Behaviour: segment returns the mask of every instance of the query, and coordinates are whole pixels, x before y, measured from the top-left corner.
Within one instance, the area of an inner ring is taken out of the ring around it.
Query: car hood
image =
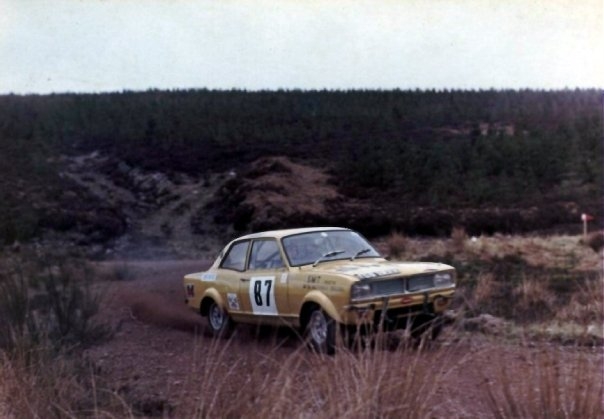
[[[336,274],[349,276],[363,280],[384,278],[400,276],[408,276],[455,269],[447,264],[424,262],[398,262],[382,260],[363,261],[359,260],[352,261],[348,260],[339,261],[326,262],[309,269],[318,274]]]

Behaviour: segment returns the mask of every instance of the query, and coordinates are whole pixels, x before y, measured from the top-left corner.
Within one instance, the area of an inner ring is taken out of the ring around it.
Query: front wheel
[[[305,332],[307,340],[311,349],[318,353],[323,354],[332,355],[335,353],[336,329],[335,321],[326,313],[321,308],[317,307],[311,311]]]
[[[212,301],[208,309],[208,324],[214,336],[225,337],[229,335],[233,327],[233,323],[228,314],[223,308],[219,306],[216,302]]]

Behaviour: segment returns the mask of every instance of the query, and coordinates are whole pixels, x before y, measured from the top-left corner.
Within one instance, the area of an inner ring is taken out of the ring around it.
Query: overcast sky
[[[545,88],[604,87],[604,0],[270,0],[0,0],[0,93],[98,92],[105,91],[200,88],[257,90],[261,89],[438,88]]]

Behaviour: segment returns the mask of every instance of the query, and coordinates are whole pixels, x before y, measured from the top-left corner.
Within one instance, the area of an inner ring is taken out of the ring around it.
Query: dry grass
[[[603,288],[604,276],[601,275],[598,280],[590,281],[580,285],[578,290],[570,296],[570,300],[566,306],[560,308],[556,313],[556,320],[569,320],[581,324],[589,324],[593,323],[601,325],[604,324],[603,306],[604,286]]]
[[[196,359],[184,381],[182,393],[169,399],[152,394],[145,399],[133,399],[129,396],[121,396],[106,383],[91,366],[82,367],[62,358],[50,364],[40,363],[27,367],[18,359],[0,358],[0,412],[3,417],[70,417],[177,417],[181,415],[197,418],[219,417],[372,418],[424,418],[441,417],[446,412],[452,417],[543,418],[594,418],[603,416],[601,360],[590,353],[552,347],[531,349],[518,347],[501,351],[473,352],[455,345],[419,349],[399,348],[395,350],[371,349],[354,352],[341,348],[335,357],[317,356],[300,346],[287,353],[275,347],[264,352],[261,347],[233,338],[229,340],[205,340],[195,349]],[[476,394],[477,404],[463,404],[449,398],[462,389],[447,391],[459,371],[478,367],[487,385],[465,389]],[[185,393],[184,388],[192,389],[192,393]]]
[[[386,239],[387,251],[389,256],[393,258],[399,258],[403,255],[407,248],[408,238],[401,233],[395,232],[389,235]]]
[[[601,256],[582,244],[579,236],[552,236],[548,237],[495,235],[491,237],[464,238],[464,232],[460,229],[449,239],[425,239],[407,238],[407,245],[404,257],[408,260],[421,260],[448,263],[458,269],[458,290],[454,306],[459,319],[489,314],[521,327],[513,327],[509,329],[516,337],[514,330],[530,329],[540,331],[532,334],[540,339],[577,343],[583,342],[587,345],[599,344],[604,338],[601,326],[604,322],[604,298]]]
[[[512,291],[512,296],[514,303],[516,312],[520,313],[524,319],[530,319],[532,313],[540,314],[554,312],[558,301],[550,288],[548,283],[547,278],[538,278],[525,276],[517,286]]]
[[[604,418],[602,365],[593,364],[587,355],[570,357],[560,349],[550,349],[536,353],[530,353],[530,367],[522,370],[520,376],[509,372],[509,366],[503,362],[497,364],[497,375],[495,380],[488,380],[489,384],[484,389],[493,416],[500,419],[515,418]]]
[[[590,234],[583,238],[581,242],[592,249],[596,254],[601,254],[604,247],[604,231],[595,232]]]
[[[325,206],[326,202],[340,197],[335,187],[329,184],[329,176],[325,174],[323,170],[300,164],[294,163],[285,157],[272,157],[258,160],[254,164],[254,177],[244,180],[242,190],[246,191],[247,195],[241,205],[250,205],[254,210],[254,218],[267,222],[276,223],[280,217],[285,219],[297,214],[306,214],[312,216],[323,214],[327,211]],[[279,168],[275,171],[275,166]]]
[[[448,239],[407,237],[404,257],[409,260],[439,260],[451,258],[452,252],[456,261],[461,262],[476,260],[482,260],[487,261],[512,255],[523,258],[529,265],[547,268],[558,268],[571,269],[577,271],[600,271],[602,267],[602,256],[594,252],[588,246],[582,245],[582,236],[512,236],[496,234],[492,236],[483,236],[473,237],[464,241],[463,251],[454,252],[455,248],[452,237]],[[387,237],[376,241],[377,247],[383,251],[387,251]],[[462,242],[463,229],[456,237]]]
[[[411,350],[407,348],[351,351],[340,347],[336,357],[321,357],[309,353],[303,345],[297,345],[289,352],[269,349],[262,353],[257,349],[251,349],[248,341],[234,338],[228,341],[219,340],[196,350],[196,359],[182,387],[194,387],[194,399],[183,394],[180,400],[135,397],[131,394],[118,393],[85,358],[53,349],[43,340],[0,355],[0,417],[129,417],[139,415],[171,416],[174,409],[195,404],[184,411],[190,417],[296,417],[303,418],[352,417],[437,417],[447,410],[447,403],[438,392],[458,370],[460,358],[455,345]],[[601,326],[604,319],[602,307],[602,277],[576,282],[576,270],[591,263],[581,258],[598,258],[590,249],[579,245],[575,238],[505,238],[500,236],[467,242],[464,250],[455,256],[451,264],[481,262],[477,270],[469,270],[461,280],[459,294],[465,297],[465,305],[474,313],[491,313],[500,310],[515,316],[538,311],[549,314],[550,323],[537,325],[550,335],[568,333],[568,324],[577,325],[575,336]],[[518,356],[530,360],[527,367],[510,369],[510,359],[489,358],[488,386],[483,387],[491,415],[499,418],[516,417],[602,417],[602,370],[587,357],[578,356],[576,349],[566,352],[549,345],[547,351],[521,350]],[[426,254],[445,256],[452,249],[449,241],[425,241],[403,237],[404,245],[402,253],[407,258],[423,259]],[[132,315],[138,318],[147,318],[150,308],[161,306],[159,300],[144,302],[132,300]],[[170,322],[171,314],[162,311],[158,319]],[[548,268],[555,268],[563,277],[551,277]],[[528,269],[530,263],[537,263],[537,269]],[[466,406],[467,412],[472,414],[474,406]]]
[[[286,357],[270,353],[261,355],[253,351],[236,351],[243,354],[236,359],[229,357],[230,345],[236,345],[235,340],[228,343],[218,341],[205,349],[194,374],[202,379],[195,417],[285,417],[308,418],[362,418],[366,417],[385,418],[428,418],[434,407],[434,398],[437,388],[444,383],[452,367],[447,361],[447,349],[426,356],[419,350],[366,350],[356,353],[340,348],[335,357],[318,356],[309,352],[302,345]],[[239,397],[233,397],[234,385],[245,390]],[[237,383],[232,381],[237,373]]]
[[[491,303],[494,297],[500,294],[501,285],[496,280],[492,273],[487,272],[478,275],[475,289],[474,291],[471,305],[477,308],[484,307]]]
[[[25,252],[22,256],[3,259],[0,265],[0,349],[0,376],[1,380],[0,407],[9,416],[20,417],[77,417],[99,411],[98,404],[102,399],[104,404],[108,403],[107,393],[97,393],[94,373],[90,374],[89,366],[82,355],[82,348],[110,337],[109,329],[94,319],[98,306],[98,297],[91,289],[93,273],[79,260],[69,259],[64,255]]]
[[[130,417],[131,409],[122,398],[105,384],[101,384],[101,378],[95,373],[93,368],[70,356],[59,356],[42,348],[37,348],[37,354],[23,353],[9,357],[6,353],[0,354],[0,416],[10,418],[64,418],[87,417]]]
[[[547,273],[531,272],[509,272],[483,271],[470,278],[464,277],[459,283],[456,309],[469,317],[473,317],[488,314],[513,322],[521,328],[513,328],[514,334],[522,335],[524,329],[528,328],[535,331],[532,336],[556,341],[573,342],[583,342],[588,345],[598,344],[604,338],[601,326],[604,322],[603,285],[603,277],[558,278]],[[592,337],[586,340],[586,333]]]
[[[104,325],[96,322],[95,316],[98,311],[100,297],[91,289],[95,274],[88,264],[79,259],[70,258],[66,255],[43,253],[39,252],[6,259],[0,265],[0,314],[4,320],[0,325],[0,348],[9,351],[26,351],[30,346],[35,347],[41,344],[52,344],[55,348],[85,346],[109,337],[109,329]]]
[[[469,259],[478,257],[484,260],[489,260],[497,257],[502,258],[509,255],[515,255],[524,259],[529,265],[547,268],[560,268],[578,271],[598,271],[601,267],[601,258],[588,248],[580,244],[581,236],[510,236],[497,235],[490,237],[479,237],[468,246],[465,257]]]
[[[458,253],[464,252],[466,249],[466,244],[468,241],[468,235],[463,227],[454,227],[451,232],[451,244],[454,251]]]

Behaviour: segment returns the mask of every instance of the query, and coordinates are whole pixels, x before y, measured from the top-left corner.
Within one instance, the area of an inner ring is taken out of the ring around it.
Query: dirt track
[[[109,385],[134,406],[139,413],[152,416],[168,413],[174,417],[190,417],[195,412],[200,400],[200,392],[207,388],[208,371],[213,371],[203,359],[208,352],[215,354],[223,346],[228,348],[217,360],[223,365],[211,368],[225,368],[230,364],[246,365],[246,361],[240,361],[245,353],[246,360],[263,359],[269,356],[278,364],[303,346],[295,334],[284,330],[258,333],[255,328],[239,325],[232,340],[214,342],[205,331],[205,320],[185,307],[181,279],[185,273],[200,271],[209,264],[196,261],[140,261],[136,262],[103,262],[97,266],[108,278],[115,269],[126,270],[128,279],[120,281],[105,281],[101,285],[104,295],[101,317],[112,325],[115,331],[113,339],[87,352],[103,375],[109,378]],[[419,355],[427,362],[447,363],[447,377],[435,392],[435,417],[481,417],[490,413],[482,389],[487,381],[497,380],[498,375],[493,360],[498,360],[497,365],[507,365],[509,371],[519,379],[532,364],[529,351],[535,353],[547,351],[547,347],[537,346],[530,349],[479,335],[462,335],[451,331],[443,333],[435,347]],[[568,349],[568,357],[586,353],[601,372],[602,350]],[[241,391],[241,383],[236,371],[222,390],[235,393]],[[446,362],[441,354],[448,348]],[[419,356],[417,351],[410,356]]]

